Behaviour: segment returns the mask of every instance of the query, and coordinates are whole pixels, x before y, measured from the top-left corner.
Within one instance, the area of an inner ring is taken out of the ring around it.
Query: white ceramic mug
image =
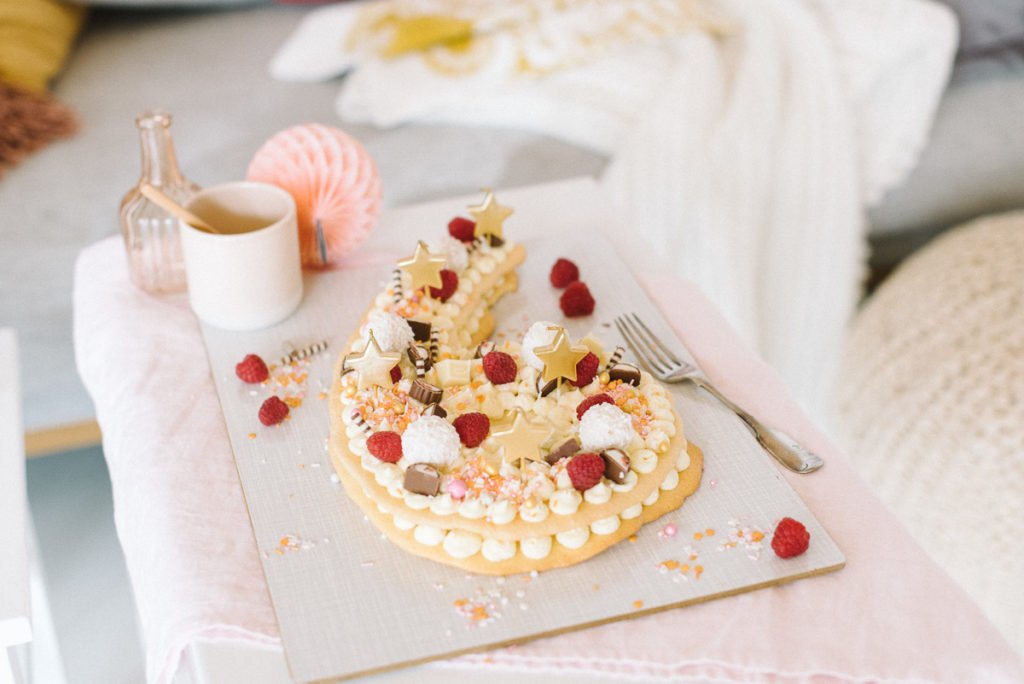
[[[203,322],[227,330],[253,330],[273,325],[290,315],[302,300],[303,288],[295,203],[291,195],[283,189],[269,184],[250,182],[232,182],[204,189],[190,199],[185,207],[222,233],[211,234],[179,221],[191,309]]]

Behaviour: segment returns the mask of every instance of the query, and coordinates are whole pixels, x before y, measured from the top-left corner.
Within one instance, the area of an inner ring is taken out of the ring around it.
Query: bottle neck
[[[142,170],[142,179],[155,186],[171,186],[183,184],[183,178],[179,169],[170,132],[170,118],[165,115],[157,115],[148,117],[140,117],[138,124],[140,135]]]

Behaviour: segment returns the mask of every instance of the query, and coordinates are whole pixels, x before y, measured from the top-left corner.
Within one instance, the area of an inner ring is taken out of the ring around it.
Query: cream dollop
[[[458,511],[461,516],[470,519],[476,519],[483,518],[487,513],[487,504],[482,501],[478,498],[463,500],[459,507]]]
[[[409,424],[402,436],[403,460],[410,464],[426,463],[439,467],[451,466],[460,456],[461,443],[456,429],[446,420],[437,416],[422,416]]]
[[[635,436],[631,416],[612,404],[599,404],[588,409],[580,422],[579,435],[582,448],[586,451],[599,451],[612,448],[625,449]]]
[[[589,538],[590,533],[588,528],[582,527],[557,533],[555,536],[558,543],[567,548],[572,549],[577,549],[584,545]]]
[[[375,311],[368,316],[367,322],[363,327],[361,333],[364,344],[368,341],[371,330],[378,344],[383,352],[404,352],[410,343],[414,341],[413,331],[405,319],[393,313],[380,311]]]
[[[431,497],[430,505],[429,507],[432,512],[438,515],[450,515],[456,512],[460,504],[454,500],[448,493],[444,493],[437,496]]]
[[[481,537],[475,534],[461,530],[452,530],[444,537],[443,544],[443,548],[448,555],[460,559],[467,558],[475,554],[480,550],[482,543]]]
[[[512,541],[501,540],[488,538],[483,541],[481,552],[485,559],[491,562],[499,562],[513,557],[516,552],[516,543]]]
[[[683,471],[687,469],[690,465],[691,460],[688,452],[685,448],[681,449],[679,455],[677,459],[676,467],[678,471]]]
[[[591,524],[590,528],[595,534],[604,535],[612,534],[620,528],[620,520],[617,514],[608,517],[600,519]]]
[[[521,349],[521,356],[526,363],[538,370],[543,370],[544,364],[534,353],[535,348],[551,345],[557,332],[549,328],[558,327],[554,323],[546,321],[538,321],[532,325],[524,336]]]
[[[415,527],[415,523],[408,519],[397,515],[393,517],[393,522],[396,528],[402,531],[407,531]]]
[[[487,516],[490,521],[495,524],[500,525],[508,524],[515,519],[517,512],[516,506],[510,501],[506,499],[494,503],[488,510]]]
[[[603,480],[584,492],[584,499],[589,503],[597,505],[604,504],[611,498],[612,490]]]
[[[445,537],[444,530],[436,527],[424,525],[417,525],[413,533],[415,540],[421,544],[428,546],[435,546],[442,542]]]
[[[648,473],[654,470],[657,464],[658,458],[656,453],[649,449],[644,448],[636,451],[630,456],[630,463],[631,471],[635,471],[642,474]]]
[[[674,470],[670,470],[664,481],[660,485],[660,489],[667,491],[675,488],[679,482],[679,478],[678,471]]]
[[[638,482],[638,478],[635,472],[629,470],[623,483],[616,483],[612,482],[610,486],[613,492],[629,492],[635,487]]]
[[[526,522],[535,523],[541,522],[547,518],[549,513],[548,506],[533,499],[528,499],[519,509],[520,518]]]
[[[628,520],[636,518],[642,514],[643,504],[639,503],[625,509],[620,513],[620,517],[624,520]]]
[[[551,536],[526,538],[520,541],[520,549],[525,557],[536,560],[544,558],[550,554],[552,543]]]
[[[576,512],[582,502],[582,497],[579,492],[574,489],[560,489],[551,495],[548,504],[551,511],[558,515],[570,515]]]

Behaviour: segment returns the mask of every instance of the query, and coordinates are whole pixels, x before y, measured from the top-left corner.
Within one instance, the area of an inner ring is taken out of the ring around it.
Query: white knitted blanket
[[[568,19],[542,2],[528,21],[506,16],[487,22],[488,10],[522,3],[463,0],[426,0],[426,7],[455,7],[485,35],[458,49],[440,48],[384,59],[354,40],[338,40],[365,30],[368,7],[380,18],[385,8],[424,7],[424,0],[395,0],[390,3],[338,5],[311,13],[274,58],[270,73],[287,80],[321,79],[349,71],[336,105],[342,119],[387,127],[415,121],[531,129],[611,155],[602,183],[628,226],[671,260],[675,272],[697,282],[759,353],[780,371],[805,408],[825,420],[840,342],[858,296],[863,266],[866,206],[903,179],[922,148],[956,48],[956,23],[948,10],[927,0],[706,0],[582,0]],[[634,18],[646,12],[648,31],[633,30],[624,41],[620,22]]]

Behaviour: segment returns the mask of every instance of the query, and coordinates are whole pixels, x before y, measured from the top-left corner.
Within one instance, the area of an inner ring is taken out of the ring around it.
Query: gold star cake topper
[[[399,363],[401,356],[401,352],[392,352],[386,353],[382,351],[371,330],[368,339],[362,352],[350,354],[344,364],[357,372],[358,389],[361,390],[370,385],[390,386],[391,382],[390,370]]]
[[[588,348],[584,346],[572,346],[564,329],[560,327],[550,327],[557,332],[551,344],[547,346],[534,348],[534,353],[544,364],[542,375],[543,381],[546,383],[557,379],[560,383],[563,378],[573,382],[577,379],[576,366],[589,352]]]
[[[492,437],[503,450],[503,461],[508,462],[517,462],[520,469],[525,465],[525,461],[541,461],[540,446],[550,435],[551,431],[549,427],[532,422],[527,418],[522,409],[517,408],[514,412],[512,419],[501,428],[492,432]]]
[[[477,205],[471,205],[467,208],[475,221],[474,237],[488,237],[493,236],[499,239],[503,239],[503,223],[513,212],[512,208],[498,204],[491,189],[485,189],[486,194],[483,201]]]
[[[443,256],[432,254],[425,243],[421,239],[418,243],[412,256],[398,262],[399,268],[410,276],[412,282],[411,286],[413,290],[426,286],[426,291],[429,296],[429,287],[440,288],[444,285],[440,272],[444,267],[447,259]]]

